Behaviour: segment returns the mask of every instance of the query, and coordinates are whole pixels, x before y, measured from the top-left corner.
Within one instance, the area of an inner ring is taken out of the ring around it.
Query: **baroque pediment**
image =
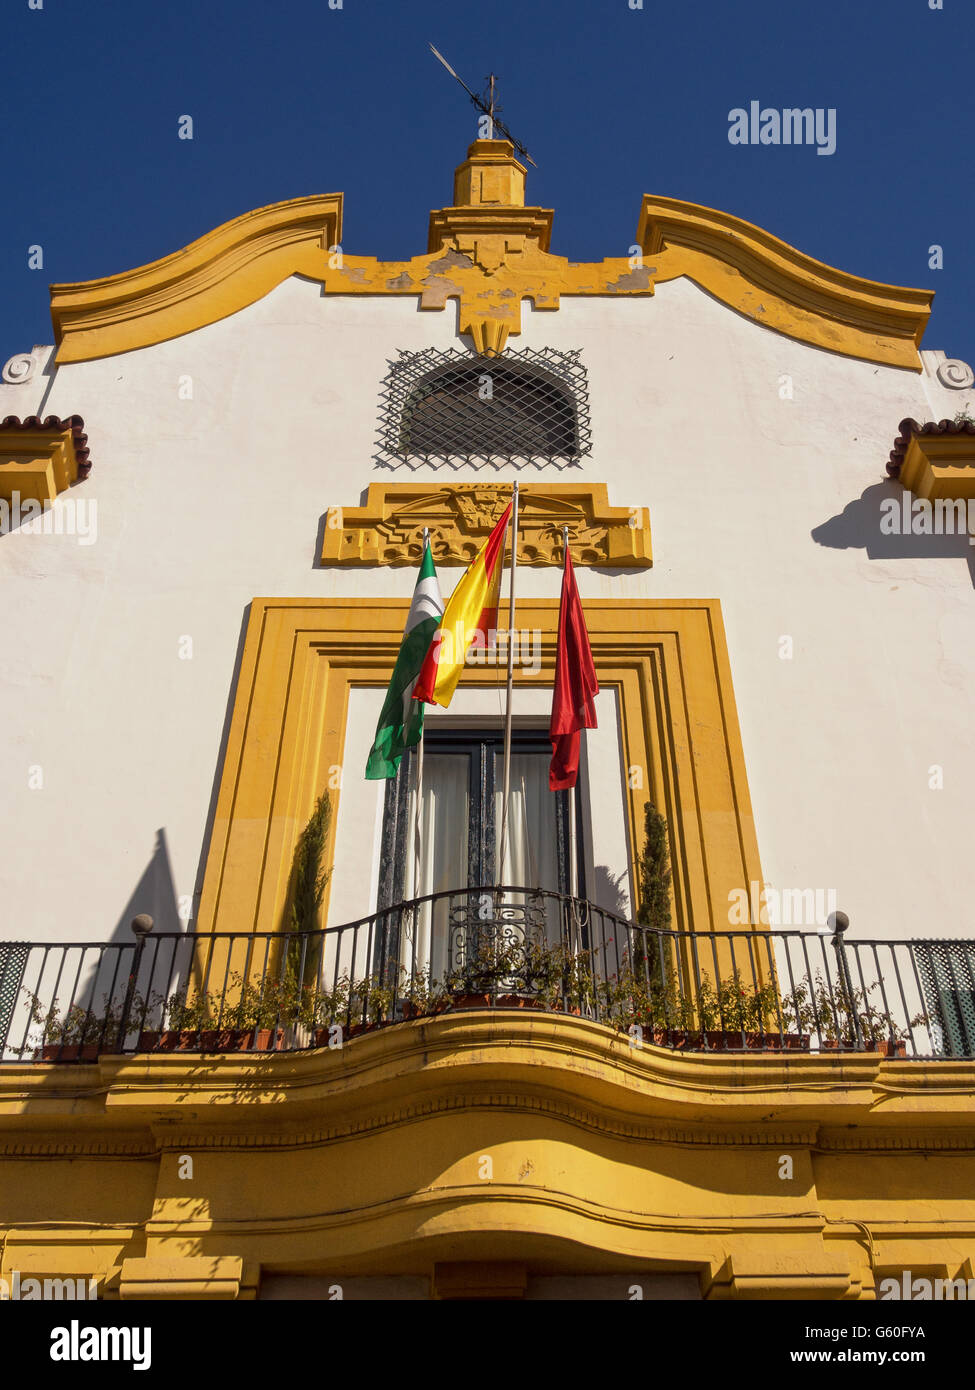
[[[353,507],[332,506],[327,514],[321,557],[323,565],[390,566],[419,565],[425,528],[429,529],[433,558],[438,565],[469,565],[513,496],[510,483],[455,483],[441,486],[419,483],[370,484],[365,505]],[[574,564],[596,567],[649,567],[652,563],[649,511],[644,507],[610,506],[605,483],[568,483],[564,484],[522,484],[519,488],[518,563],[536,566],[561,565],[563,549],[562,528],[567,525],[570,551]]]

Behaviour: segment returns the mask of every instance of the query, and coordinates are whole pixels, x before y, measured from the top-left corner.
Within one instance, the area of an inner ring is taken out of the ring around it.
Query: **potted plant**
[[[846,988],[838,982],[831,984],[818,972],[813,996],[815,1018],[822,1048],[831,1051],[841,1050],[877,1052],[885,1056],[905,1056],[907,1033],[882,1010],[876,1007],[870,997],[880,986],[880,981],[875,981],[864,989]],[[920,1017],[911,1021],[912,1026],[922,1021]]]
[[[808,1048],[809,1040],[808,1033],[788,1031],[786,1002],[780,997],[776,981],[770,978],[763,984],[743,980],[740,971],[736,970],[732,976],[721,982],[718,992],[721,1015],[729,1033],[728,1046],[757,1050],[798,1050]]]
[[[77,1004],[70,1005],[62,1018],[57,1000],[46,1011],[38,996],[31,994],[30,1022],[42,1025],[41,1061],[93,1061],[102,1053],[110,1053],[118,1050],[119,1042],[120,1009],[104,1000],[100,1011]]]
[[[400,1012],[403,1022],[440,1013],[450,1006],[451,1001],[447,990],[441,982],[432,980],[429,970],[421,968],[414,971],[400,989]],[[402,974],[408,974],[405,967],[400,967]]]
[[[511,977],[523,975],[524,962],[516,944],[498,936],[494,931],[486,930],[478,935],[473,950],[469,950],[462,964],[449,971],[444,982],[445,991],[450,995],[453,1009],[479,1008],[488,1007],[498,992],[498,986]]]
[[[377,975],[369,975],[352,984],[349,994],[347,1036],[352,1037],[374,1029],[382,1024],[392,1021],[392,1012],[396,994],[395,986]]]
[[[327,1047],[331,1039],[331,1029],[337,1024],[346,1029],[348,1025],[351,989],[351,982],[346,974],[336,980],[333,989],[313,989],[303,996],[302,1011],[302,1020],[311,1030],[312,1042],[315,1047]]]

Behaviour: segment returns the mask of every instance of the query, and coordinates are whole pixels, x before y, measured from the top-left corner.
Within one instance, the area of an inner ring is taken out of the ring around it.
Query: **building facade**
[[[6,1271],[94,1278],[109,1297],[868,1298],[905,1270],[950,1279],[975,1277],[974,950],[967,940],[975,677],[975,395],[970,367],[920,346],[932,296],[834,270],[734,216],[646,195],[633,241],[599,264],[572,264],[552,251],[553,212],[525,205],[525,172],[506,141],[476,141],[455,174],[453,204],[431,213],[427,251],[395,263],[346,252],[340,194],[298,199],[243,215],[162,261],[103,280],[51,287],[55,344],[9,360],[0,389],[0,567],[5,603],[0,980],[0,1222]],[[504,661],[496,649],[474,654],[449,710],[428,710],[419,814],[415,754],[387,784],[362,776],[411,598],[426,529],[446,596],[507,505],[515,480],[520,489],[510,835],[505,865],[498,864]],[[546,785],[563,529],[566,525],[600,685],[597,727],[585,736],[572,842],[567,797]],[[510,924],[518,951],[533,930],[564,971],[546,997],[510,959],[479,1000],[470,978],[420,1005],[457,965],[483,920]],[[296,916],[297,849],[326,792],[321,864],[329,871],[313,927]],[[669,925],[646,924],[646,805],[667,820]],[[261,998],[245,1047],[207,1043],[209,999],[236,1009],[251,990]],[[285,979],[332,990],[324,1013],[300,1017],[274,993]],[[746,993],[750,1016],[731,1012],[728,981]],[[652,997],[634,1006],[634,966]],[[504,880],[509,895],[471,894]]]

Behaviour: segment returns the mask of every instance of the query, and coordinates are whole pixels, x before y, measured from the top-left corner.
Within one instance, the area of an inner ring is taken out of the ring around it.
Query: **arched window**
[[[386,383],[387,415],[382,442],[390,461],[427,460],[572,464],[588,451],[589,438],[584,369],[577,360],[578,354],[525,351],[491,359],[458,352],[405,354],[394,364]]]

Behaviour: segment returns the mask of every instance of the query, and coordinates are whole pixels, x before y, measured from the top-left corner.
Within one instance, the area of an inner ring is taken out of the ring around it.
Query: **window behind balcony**
[[[398,777],[387,782],[379,904],[380,908],[416,896],[497,883],[503,788],[503,736],[500,731],[450,732],[435,731],[426,733],[418,838],[416,802],[416,750],[411,749],[402,761]],[[568,792],[552,793],[547,786],[552,746],[546,734],[516,730],[512,741],[511,790],[504,884],[569,893],[568,828]],[[585,896],[582,859],[578,853],[579,896]],[[581,823],[577,786],[577,826]]]
[[[429,969],[435,979],[459,958],[470,912],[469,888],[494,886],[498,881],[503,791],[503,736],[500,731],[442,732],[426,733],[418,837],[417,833],[416,752],[412,749],[402,760],[398,777],[386,783],[379,908],[440,892],[452,895],[425,906],[405,924],[397,913],[386,920],[388,929],[377,943],[376,960],[398,957],[406,972]],[[507,903],[526,904],[533,889],[569,893],[568,792],[552,793],[547,786],[552,744],[544,733],[517,731],[512,741],[511,788],[503,884],[518,891],[506,895]],[[543,900],[540,907],[550,945],[559,941],[558,900]],[[577,837],[578,893],[585,896],[580,833]],[[577,826],[581,826],[580,790],[577,786]]]

